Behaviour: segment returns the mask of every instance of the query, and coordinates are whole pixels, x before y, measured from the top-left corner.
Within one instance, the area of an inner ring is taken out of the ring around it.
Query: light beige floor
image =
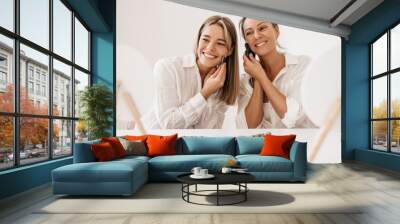
[[[357,163],[343,163],[345,164],[325,165],[311,165],[308,174],[308,183],[315,183],[324,187],[347,201],[361,201],[367,204],[360,214],[246,214],[126,214],[38,214],[32,213],[38,208],[54,200],[49,184],[0,202],[0,223],[23,223],[36,224],[40,223],[44,224],[57,223],[82,223],[87,224],[91,223],[124,224],[134,223],[143,224],[153,224],[160,223],[165,224],[194,223],[205,224],[210,223],[214,224],[225,223],[233,224],[242,223],[250,224],[255,223],[327,223],[363,223],[396,224],[400,223],[400,174],[391,172]]]

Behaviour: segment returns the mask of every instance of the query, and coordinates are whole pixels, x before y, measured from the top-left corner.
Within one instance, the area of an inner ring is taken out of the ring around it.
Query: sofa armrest
[[[299,142],[295,141],[291,147],[290,154],[290,159],[293,163],[294,168],[293,173],[293,177],[295,181],[305,181],[306,179],[307,165],[307,143]]]
[[[94,144],[100,143],[100,141],[99,140],[96,140],[92,141],[78,143],[75,143],[74,148],[73,159],[73,163],[78,163],[95,162],[96,160],[91,150],[91,145]]]

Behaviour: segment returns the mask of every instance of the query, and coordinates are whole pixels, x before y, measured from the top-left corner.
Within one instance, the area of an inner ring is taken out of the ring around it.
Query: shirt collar
[[[298,57],[289,53],[285,52],[284,54],[285,60],[285,65],[278,74],[273,81],[273,83],[276,83],[283,75],[287,74],[287,70],[290,65],[294,65],[299,64],[299,62]]]
[[[196,58],[194,54],[190,54],[190,55],[183,56],[182,61],[182,66],[186,68],[188,68],[196,66]]]
[[[291,54],[286,52],[285,54],[284,52],[285,60],[285,67],[292,64],[298,64],[299,62],[298,57],[295,56]]]

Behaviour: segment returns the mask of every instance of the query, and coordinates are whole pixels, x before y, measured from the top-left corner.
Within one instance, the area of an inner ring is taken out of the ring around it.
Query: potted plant
[[[96,139],[107,136],[110,136],[110,134],[107,130],[112,126],[113,104],[113,97],[112,93],[108,87],[102,84],[96,84],[87,87],[80,93],[79,104],[81,111],[81,117],[83,121],[82,123],[87,127],[89,141],[90,140]]]

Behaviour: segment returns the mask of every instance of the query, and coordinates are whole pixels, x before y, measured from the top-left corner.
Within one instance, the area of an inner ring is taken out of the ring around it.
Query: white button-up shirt
[[[202,88],[202,83],[201,78],[194,54],[180,57],[167,58],[159,60],[155,65],[154,69],[154,73],[156,85],[154,105],[149,114],[145,115],[142,119],[144,126],[149,129],[208,129],[221,128],[223,123],[226,111],[228,107],[224,102],[219,100],[216,93],[213,94],[206,100],[200,92]]]
[[[304,112],[301,99],[301,85],[306,69],[310,62],[310,58],[306,56],[296,56],[285,52],[285,66],[278,74],[275,78],[272,83],[286,98],[287,111],[282,119],[277,114],[269,101],[267,103],[263,103],[263,107],[264,113],[263,118],[257,128],[314,128],[316,127],[307,116]],[[244,74],[241,78],[240,91],[238,103],[238,112],[236,120],[236,124],[238,128],[248,128],[245,113],[245,109],[248,104],[253,92],[253,88],[250,84],[249,81],[251,77],[247,74]]]

